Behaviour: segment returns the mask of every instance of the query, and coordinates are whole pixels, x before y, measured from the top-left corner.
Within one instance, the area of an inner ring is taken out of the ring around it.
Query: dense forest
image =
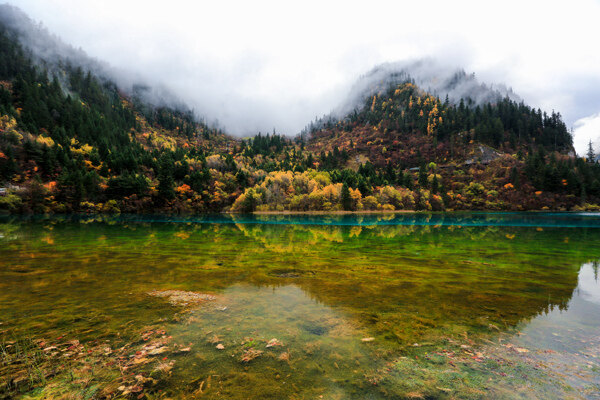
[[[21,213],[123,212],[128,213],[167,212],[181,213],[274,211],[479,210],[566,210],[597,209],[600,201],[600,166],[589,155],[587,159],[574,156],[572,137],[558,113],[548,114],[506,98],[480,105],[467,98],[456,103],[440,99],[420,89],[408,78],[363,98],[362,104],[343,118],[326,117],[309,126],[306,133],[293,138],[271,133],[240,139],[200,122],[189,109],[150,105],[144,99],[124,93],[116,84],[84,67],[65,61],[49,68],[20,44],[17,33],[0,25],[0,212]]]

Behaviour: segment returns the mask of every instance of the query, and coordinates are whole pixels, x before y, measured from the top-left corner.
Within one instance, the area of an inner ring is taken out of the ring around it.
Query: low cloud
[[[600,151],[600,112],[577,120],[574,124],[574,144],[577,154],[583,157],[587,153],[590,140],[597,155]]]
[[[356,80],[377,65],[399,60],[434,59],[454,70],[461,68],[469,73],[475,72],[480,82],[497,85],[503,82],[531,106],[561,112],[570,127],[579,119],[600,112],[600,52],[595,51],[600,28],[596,20],[600,12],[600,4],[591,0],[577,0],[569,3],[557,0],[508,1],[500,3],[476,2],[467,0],[419,2],[372,1],[368,6],[341,1],[322,2],[315,0],[281,2],[266,0],[213,2],[106,0],[8,0],[63,39],[121,72],[121,76],[144,80],[154,87],[163,86],[208,120],[215,120],[233,134],[245,135],[273,130],[292,135],[300,131],[308,122],[333,110],[343,104]]]
[[[334,110],[334,116],[338,118],[343,117],[356,108],[362,106],[365,98],[374,94],[387,90],[389,86],[411,81],[422,89],[444,101],[447,97],[450,102],[457,103],[462,99],[469,99],[479,105],[490,102],[494,102],[507,97],[515,101],[522,101],[511,89],[502,84],[490,85],[481,82],[476,78],[474,73],[468,74],[462,69],[458,68],[454,65],[445,64],[433,58],[421,59],[421,60],[387,63],[377,66],[366,74],[360,77],[352,87],[344,102]]]

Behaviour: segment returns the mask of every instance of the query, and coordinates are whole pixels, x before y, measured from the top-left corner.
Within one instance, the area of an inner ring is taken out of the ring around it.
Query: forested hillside
[[[291,139],[273,132],[242,139],[228,136],[220,130],[200,122],[197,116],[184,107],[156,106],[87,67],[67,60],[46,64],[19,40],[19,33],[2,24],[0,34],[0,211],[15,213],[125,212],[129,213],[158,212],[190,213],[231,211],[444,210],[482,209],[495,210],[527,210],[547,208],[557,210],[594,209],[600,200],[600,165],[574,156],[571,136],[558,113],[547,114],[507,98],[481,105],[466,97],[458,102],[444,101],[418,88],[408,76],[405,82],[383,83],[380,90],[363,98],[361,104],[343,118],[327,117],[313,125],[308,133]]]

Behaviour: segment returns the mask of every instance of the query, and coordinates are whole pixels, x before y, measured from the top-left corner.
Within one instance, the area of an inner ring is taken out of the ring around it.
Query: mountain
[[[387,63],[377,66],[359,78],[350,90],[347,100],[331,114],[342,117],[351,112],[363,103],[366,98],[382,92],[393,86],[409,82],[413,83],[432,95],[443,99],[447,96],[450,102],[457,104],[463,99],[469,99],[473,104],[481,105],[508,98],[515,101],[520,101],[519,97],[510,89],[503,85],[489,86],[478,81],[474,74],[468,74],[463,70],[446,66],[432,59],[422,59],[417,61],[405,62]]]
[[[109,67],[62,42],[12,6],[0,6],[0,212],[126,212],[131,213],[154,212],[191,213],[233,211],[444,210],[482,209],[491,210],[553,209],[557,210],[594,209],[600,200],[600,165],[574,156],[571,137],[558,113],[547,114],[524,105],[513,92],[501,86],[491,87],[478,82],[474,76],[459,70],[448,72],[429,62],[383,65],[360,78],[346,102],[331,114],[313,123],[303,134],[291,140],[275,133],[239,139],[204,123],[173,95],[116,73]]]
[[[553,112],[548,115],[525,105],[512,91],[500,86],[495,88],[479,83],[473,75],[468,75],[462,70],[455,71],[444,69],[428,60],[406,65],[388,64],[376,68],[360,79],[351,91],[348,101],[337,110],[308,126],[304,133],[310,133],[310,145],[316,149],[346,148],[351,142],[354,147],[350,152],[367,156],[378,165],[382,166],[389,162],[417,166],[420,159],[438,162],[458,159],[465,161],[469,154],[470,143],[483,144],[507,153],[525,152],[531,147],[543,147],[545,151],[556,151],[567,154],[573,152],[572,138],[559,114]],[[411,70],[419,77],[415,78],[410,74]]]
[[[225,150],[233,140],[218,130],[198,122],[188,109],[159,106],[147,101],[148,88],[139,85],[131,89],[130,94],[102,73],[108,71],[81,52],[72,49],[36,26],[13,7],[1,6],[0,14],[0,182],[14,189],[13,204],[4,204],[6,209],[38,212],[96,210],[95,205],[127,198],[138,203],[150,200],[138,198],[154,190],[172,198],[173,187],[163,188],[155,180],[161,174],[188,176],[187,183],[200,190],[208,175],[207,168],[193,168],[188,165],[203,157],[207,147],[214,151]],[[48,44],[43,53],[36,52],[41,41]],[[137,204],[142,208],[148,205]]]

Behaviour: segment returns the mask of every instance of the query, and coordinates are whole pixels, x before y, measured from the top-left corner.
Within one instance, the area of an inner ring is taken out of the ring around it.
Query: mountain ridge
[[[128,93],[108,78],[59,58],[50,69],[44,69],[44,60],[34,60],[16,39],[15,30],[0,22],[0,185],[6,188],[0,198],[0,209],[9,212],[173,212],[177,213],[274,211],[467,210],[594,209],[600,200],[600,166],[572,155],[572,139],[558,112],[549,115],[525,105],[508,89],[490,89],[462,70],[442,79],[429,72],[415,78],[394,66],[381,67],[356,85],[362,95],[352,111],[340,117],[322,120],[319,126],[292,139],[274,133],[238,139],[198,121],[191,110],[158,105],[144,97],[143,85]],[[417,86],[416,82],[434,82],[429,86],[449,92],[444,100]],[[472,93],[475,99],[449,98],[464,92]]]

